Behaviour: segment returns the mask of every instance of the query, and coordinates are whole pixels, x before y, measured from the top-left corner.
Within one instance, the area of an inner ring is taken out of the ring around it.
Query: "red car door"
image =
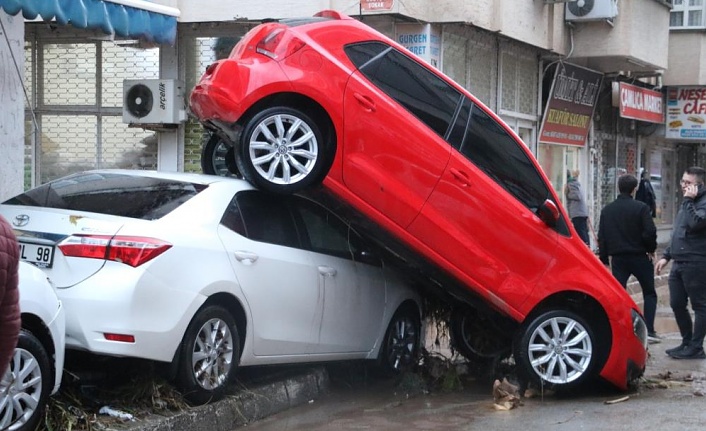
[[[439,89],[435,85],[439,78],[410,58],[378,41],[345,48],[353,62],[362,67],[351,75],[344,93],[344,118],[343,181],[348,189],[384,215],[405,228],[418,213],[439,179],[449,158],[450,147],[443,137],[459,100],[459,93],[450,87]],[[383,53],[369,62],[370,56],[351,51],[355,48],[365,49],[374,44],[374,51]]]
[[[515,309],[525,300],[552,261],[557,245],[557,231],[540,220],[535,211],[551,194],[548,186],[520,142],[504,129],[491,115],[477,106],[465,103],[472,115],[460,151],[453,150],[448,165],[437,186],[418,217],[409,228],[409,232],[439,254],[454,267],[454,272],[470,285],[477,287],[482,296],[496,304],[504,303]]]

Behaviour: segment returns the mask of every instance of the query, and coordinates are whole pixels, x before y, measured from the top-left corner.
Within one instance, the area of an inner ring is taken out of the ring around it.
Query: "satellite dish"
[[[593,10],[594,6],[594,0],[579,0],[568,3],[568,8],[571,13],[575,16],[580,17],[585,16]]]
[[[141,84],[136,84],[129,89],[126,95],[126,106],[129,113],[138,118],[142,118],[148,115],[152,111],[153,103],[153,94],[148,86]]]

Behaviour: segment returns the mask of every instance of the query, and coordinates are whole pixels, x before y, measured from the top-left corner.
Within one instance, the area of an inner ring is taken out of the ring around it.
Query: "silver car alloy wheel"
[[[290,184],[295,183],[307,177],[314,168],[319,155],[317,138],[311,127],[303,120],[295,116],[287,114],[278,114],[267,117],[259,123],[250,137],[249,148],[249,156],[257,173],[269,182],[277,184]]]
[[[227,324],[223,320],[214,318],[207,321],[200,329],[195,340],[192,355],[193,372],[195,381],[203,388],[207,390],[212,390],[224,385],[227,381],[233,362],[234,343],[233,336]]]
[[[528,357],[535,373],[546,382],[554,384],[565,384],[574,381],[582,376],[587,370],[590,365],[593,354],[593,349],[590,335],[580,322],[568,317],[554,317],[541,323],[532,333],[528,347]]]
[[[14,430],[19,428],[29,420],[39,407],[40,400],[42,395],[43,379],[40,363],[29,351],[17,347],[11,360],[12,372],[9,367],[2,377],[0,399],[0,430]]]
[[[410,365],[414,358],[418,336],[416,326],[412,318],[405,315],[397,319],[392,325],[392,332],[388,341],[388,359],[391,369],[398,370]]]

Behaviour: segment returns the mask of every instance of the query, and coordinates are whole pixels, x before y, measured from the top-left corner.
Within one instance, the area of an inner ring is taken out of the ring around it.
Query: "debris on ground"
[[[129,413],[114,409],[109,406],[104,406],[100,408],[98,413],[102,415],[106,415],[125,421],[135,421],[134,415]]]
[[[496,379],[493,385],[494,408],[497,410],[508,411],[522,404],[519,394],[519,388],[511,383],[505,378],[502,381]]]
[[[623,397],[611,400],[607,400],[603,403],[610,405],[619,403],[627,401],[630,399],[630,396],[625,396]]]

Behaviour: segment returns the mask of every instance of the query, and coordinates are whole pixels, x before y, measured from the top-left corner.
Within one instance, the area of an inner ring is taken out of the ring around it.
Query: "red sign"
[[[551,91],[544,114],[538,141],[542,143],[581,146],[585,145],[594,109],[602,81],[603,75],[595,71],[567,63],[558,63],[556,72]]]
[[[624,118],[632,119],[655,123],[664,123],[663,97],[661,92],[656,91],[621,82],[613,82],[612,91],[613,106],[619,107],[620,116]]]
[[[392,10],[393,5],[394,1],[392,0],[361,0],[360,5],[361,11],[365,12],[376,11],[387,11]]]

